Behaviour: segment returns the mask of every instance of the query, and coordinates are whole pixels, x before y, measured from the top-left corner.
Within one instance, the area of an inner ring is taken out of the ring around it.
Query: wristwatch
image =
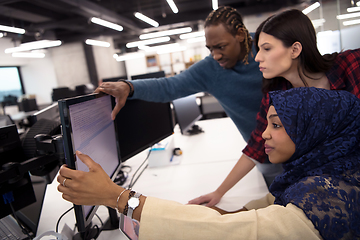
[[[132,220],[133,211],[134,211],[136,207],[138,207],[140,202],[139,199],[139,197],[142,195],[138,192],[136,192],[134,196],[130,197],[128,201],[128,207],[127,216],[131,218]]]

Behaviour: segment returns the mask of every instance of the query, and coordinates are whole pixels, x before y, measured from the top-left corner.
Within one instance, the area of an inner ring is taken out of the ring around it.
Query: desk
[[[174,130],[174,139],[176,147],[180,147],[183,151],[183,155],[179,157],[180,164],[156,168],[147,168],[133,187],[133,189],[140,192],[145,195],[186,203],[191,199],[210,192],[216,189],[226,177],[240,156],[242,150],[246,144],[233,122],[228,118],[215,119],[196,122],[204,131],[204,133],[191,136],[181,135],[179,128],[176,126]],[[217,206],[226,210],[236,210],[242,208],[244,204],[251,200],[260,198],[269,193],[261,173],[255,167],[251,172],[226,193],[219,204]],[[72,204],[62,199],[60,193],[56,190],[57,184],[56,180],[48,186],[38,229],[38,234],[51,230],[55,230],[56,222],[62,213],[71,207]],[[148,149],[131,158],[124,163],[131,166],[134,173],[136,169],[146,157]],[[102,232],[98,239],[127,239],[117,230]],[[60,232],[66,222],[72,229],[74,225],[74,214],[70,212],[61,221],[59,227]],[[104,207],[100,207],[97,214],[103,219],[107,219],[107,209]],[[93,221],[98,224],[96,216]],[[131,181],[128,179],[127,184]]]

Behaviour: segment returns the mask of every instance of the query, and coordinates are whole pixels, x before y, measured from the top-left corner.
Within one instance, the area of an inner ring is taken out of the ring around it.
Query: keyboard
[[[20,240],[29,239],[27,235],[23,233],[21,228],[20,227],[17,223],[15,219],[10,215],[9,215],[1,219],[0,220],[0,240]]]

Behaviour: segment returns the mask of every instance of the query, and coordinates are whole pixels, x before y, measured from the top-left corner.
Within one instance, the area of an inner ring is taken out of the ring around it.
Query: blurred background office
[[[319,49],[323,53],[359,48],[360,26],[360,1],[352,0],[325,0],[321,1],[301,0],[259,0],[255,1],[245,0],[220,0],[219,2],[207,0],[170,0],[147,0],[127,1],[105,0],[80,0],[76,1],[64,0],[49,1],[45,0],[12,0],[0,2],[0,101],[3,102],[1,112],[6,107],[11,114],[17,111],[40,109],[63,97],[85,94],[92,91],[103,80],[117,78],[130,78],[135,75],[164,71],[166,76],[178,74],[196,62],[206,57],[209,53],[205,46],[203,23],[209,12],[221,5],[233,6],[243,15],[245,26],[253,33],[259,24],[271,14],[290,8],[304,10],[312,21],[317,32]],[[147,23],[137,17],[139,12],[155,21]],[[49,44],[42,47],[32,45],[36,43]],[[100,25],[104,22],[113,25],[107,26]],[[155,39],[161,43],[148,43]],[[17,102],[17,110],[8,106],[14,106]],[[13,75],[9,76],[7,71],[12,71]],[[17,27],[12,30],[6,27]]]

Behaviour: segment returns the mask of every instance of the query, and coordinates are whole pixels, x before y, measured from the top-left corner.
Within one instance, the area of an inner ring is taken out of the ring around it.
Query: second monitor
[[[195,95],[191,95],[189,96],[177,99],[172,102],[173,104],[175,115],[180,128],[182,134],[189,134],[191,135],[196,134],[202,132],[202,130],[194,123],[197,121],[201,119],[202,117],[202,113],[201,115],[200,109],[196,101],[196,97]]]
[[[115,123],[117,127],[117,131],[120,149],[121,162],[128,159],[165,138],[173,134],[173,121],[171,112],[170,103],[163,103],[149,102],[141,100],[128,100],[125,105],[116,116]]]

